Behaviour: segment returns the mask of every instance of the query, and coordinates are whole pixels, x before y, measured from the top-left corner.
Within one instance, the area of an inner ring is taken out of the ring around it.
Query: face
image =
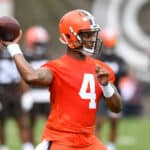
[[[89,49],[93,49],[93,48],[95,45],[96,39],[97,41],[97,36],[98,32],[93,31],[91,32],[81,32],[80,35],[81,38],[84,46],[85,46],[85,48]]]
[[[79,35],[82,40],[82,42],[83,48],[87,50],[89,54],[90,52],[92,54],[94,51],[97,39],[98,32],[96,31],[90,31],[88,32],[81,32]]]
[[[99,42],[98,41],[98,36],[99,30],[95,31],[87,31],[81,32],[77,35],[80,37],[80,46],[75,49],[72,49],[82,55],[88,55],[90,56],[97,52],[97,45],[101,47],[98,43],[101,43]],[[99,47],[98,50],[99,52]]]

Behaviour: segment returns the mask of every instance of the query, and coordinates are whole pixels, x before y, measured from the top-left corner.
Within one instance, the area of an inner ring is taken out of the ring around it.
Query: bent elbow
[[[29,85],[34,85],[35,81],[36,81],[36,77],[32,75],[28,75],[24,77],[24,81]]]

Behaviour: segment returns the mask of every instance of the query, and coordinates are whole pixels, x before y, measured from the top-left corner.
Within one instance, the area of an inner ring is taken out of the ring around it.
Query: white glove
[[[30,93],[31,92],[27,92],[23,94],[21,100],[21,105],[24,111],[28,112],[29,111],[30,111],[33,106],[33,99]]]
[[[35,150],[47,150],[49,145],[49,141],[45,140],[44,139],[41,143],[36,146]]]

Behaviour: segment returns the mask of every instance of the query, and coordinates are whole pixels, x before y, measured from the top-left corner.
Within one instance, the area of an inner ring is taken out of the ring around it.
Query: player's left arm
[[[112,112],[119,113],[120,112],[122,108],[121,97],[118,91],[114,85],[112,83],[111,85],[114,90],[115,91],[111,97],[106,97],[104,96],[106,103],[108,107]]]
[[[115,87],[110,81],[110,75],[108,71],[104,68],[98,65],[97,65],[95,69],[96,76],[97,78],[103,93],[106,103],[108,107],[112,112],[119,113],[121,111],[122,107],[121,101],[121,97],[118,91]]]

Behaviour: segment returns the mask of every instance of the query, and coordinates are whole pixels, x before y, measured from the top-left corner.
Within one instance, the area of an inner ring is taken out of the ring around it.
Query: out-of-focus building
[[[14,16],[14,0],[0,0],[0,16]]]
[[[150,85],[150,18],[149,20],[150,12],[150,0],[95,0],[93,4],[92,11],[97,20],[101,27],[102,28],[106,27],[110,27],[116,30],[119,34],[119,36],[116,48],[116,54],[122,57],[130,67],[130,69],[133,75],[140,84],[143,90],[142,91],[142,97],[141,95],[142,104],[144,107],[143,112],[144,110],[143,114],[149,116],[150,112],[149,107],[150,107],[150,103],[149,99],[150,95],[149,93]]]
[[[149,18],[150,12],[150,1],[148,0],[96,0],[93,4],[93,8],[92,10],[102,28],[105,26],[109,26],[117,30],[120,34],[119,36],[120,36],[118,44],[117,43],[116,53],[125,59],[126,61],[131,67],[137,78],[141,81],[146,82],[150,82],[150,78],[149,76],[150,72],[149,67],[149,58],[146,51],[150,49],[150,22]]]

